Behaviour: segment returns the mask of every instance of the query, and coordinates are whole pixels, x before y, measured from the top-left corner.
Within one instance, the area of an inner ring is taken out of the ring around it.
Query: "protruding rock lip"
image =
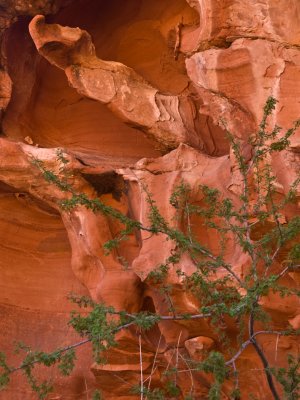
[[[158,142],[161,148],[168,151],[176,147],[182,142],[188,143],[201,149],[201,142],[192,116],[194,108],[192,99],[185,95],[166,95],[160,92],[132,69],[123,64],[112,61],[104,61],[96,57],[95,49],[90,36],[87,32],[78,28],[73,28],[52,24],[46,24],[44,16],[38,15],[31,22],[29,27],[30,33],[37,49],[50,63],[64,70],[71,86],[77,90],[82,95],[106,105],[126,123],[143,131],[152,139]]]
[[[91,58],[95,57],[95,49],[92,43],[90,35],[85,31],[78,28],[61,27],[59,24],[46,24],[44,15],[36,15],[29,24],[29,31],[37,49],[49,62],[61,69],[64,69],[71,65],[75,65]]]

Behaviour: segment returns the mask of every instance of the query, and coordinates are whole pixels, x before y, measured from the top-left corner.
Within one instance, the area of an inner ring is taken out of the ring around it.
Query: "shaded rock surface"
[[[171,221],[176,211],[170,207],[169,198],[182,179],[191,186],[193,203],[202,201],[199,185],[214,186],[236,203],[240,183],[225,132],[227,127],[241,141],[245,157],[250,160],[252,155],[247,140],[259,123],[266,98],[272,94],[279,101],[272,122],[286,128],[299,117],[300,87],[300,8],[298,0],[247,2],[236,0],[130,0],[0,1],[1,61],[0,114],[2,125],[0,144],[0,204],[1,212],[0,279],[1,348],[8,352],[12,349],[12,339],[29,343],[34,348],[51,349],[74,342],[78,338],[67,326],[70,305],[66,297],[71,291],[131,312],[145,310],[168,315],[170,304],[164,295],[146,280],[147,274],[166,260],[174,246],[161,235],[134,234],[115,252],[106,257],[102,246],[120,231],[119,223],[80,207],[70,212],[61,210],[56,201],[67,199],[67,194],[45,181],[33,160],[42,160],[46,167],[59,173],[61,165],[57,157],[58,148],[64,150],[74,187],[92,197],[99,196],[103,201],[144,224],[148,223],[146,184],[164,217]],[[196,399],[206,399],[212,377],[187,370],[184,359],[201,360],[205,351],[220,348],[220,339],[205,320],[193,321],[163,321],[142,336],[143,373],[157,387],[163,386],[165,369],[179,367],[178,385],[184,397],[192,388]],[[140,382],[140,348],[136,329],[128,329],[118,335],[119,346],[107,354],[108,362],[105,366],[92,365],[88,348],[81,348],[75,373],[69,378],[60,378],[56,370],[51,370],[56,389],[51,399],[87,399],[95,387],[101,388],[105,399],[136,399],[129,389]],[[249,345],[238,361],[243,399],[250,390],[260,399],[268,400],[270,395],[257,355]],[[299,170],[300,131],[292,139],[289,148],[271,160],[281,191],[286,192]],[[299,301],[283,299],[274,295],[263,305],[270,311],[276,328],[285,328],[289,322],[297,329],[300,325]],[[300,347],[296,340],[282,336],[277,342],[262,334],[259,340],[269,359],[283,366],[287,353],[297,353]],[[174,268],[168,274],[168,283],[174,284],[171,299],[178,312],[198,313],[199,305],[193,296],[185,292]],[[242,274],[248,260],[230,236],[225,258],[233,264],[236,275]],[[193,223],[195,237],[215,251],[219,249],[219,237],[195,219]],[[35,395],[25,388],[24,382],[16,377],[8,392],[0,393],[0,399],[34,399]],[[189,275],[196,269],[191,259],[182,257],[179,267]],[[299,286],[299,272],[295,271],[283,279],[290,288]],[[224,385],[223,399],[228,399],[232,384]],[[230,327],[232,333],[230,346],[235,346],[236,327]],[[285,217],[300,212],[296,205]],[[44,376],[49,372],[41,370],[39,375]]]

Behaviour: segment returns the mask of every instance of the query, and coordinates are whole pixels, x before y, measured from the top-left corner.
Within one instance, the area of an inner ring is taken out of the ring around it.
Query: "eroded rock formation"
[[[103,244],[120,232],[119,223],[81,207],[64,212],[56,201],[69,197],[54,185],[46,182],[34,160],[42,160],[46,167],[60,174],[61,165],[57,155],[60,148],[68,160],[67,169],[75,189],[92,197],[100,197],[103,201],[144,224],[148,222],[146,184],[166,220],[174,220],[175,210],[169,206],[169,199],[176,186],[184,180],[192,189],[193,203],[202,202],[199,185],[213,186],[236,203],[241,181],[225,134],[226,128],[239,139],[246,159],[251,161],[252,149],[247,140],[259,124],[267,96],[273,95],[278,101],[272,123],[287,128],[299,117],[300,85],[300,8],[298,0],[247,2],[236,0],[129,0],[4,1],[0,2],[0,26],[2,38],[0,104],[3,134],[0,140],[1,240],[1,304],[2,324],[1,347],[10,351],[12,339],[25,341],[33,346],[49,350],[76,340],[76,336],[65,326],[71,306],[66,299],[68,292],[90,295],[94,299],[131,312],[147,310],[167,315],[170,305],[167,298],[146,279],[147,274],[168,258],[174,245],[162,235],[152,236],[144,232],[133,235],[109,256],[104,255]],[[164,382],[164,370],[177,366],[181,371],[177,383],[184,397],[192,388],[195,399],[206,399],[211,379],[208,375],[190,371],[184,360],[190,358],[201,360],[206,350],[220,348],[220,339],[205,320],[163,321],[141,337],[144,378],[151,377],[153,386],[160,387]],[[62,380],[54,370],[55,393],[49,399],[86,399],[99,386],[107,399],[137,399],[128,389],[139,383],[140,361],[138,336],[133,328],[118,333],[119,346],[107,354],[108,362],[105,366],[92,365],[89,350],[81,348],[74,376]],[[268,388],[258,357],[249,345],[238,361],[243,399],[250,390],[260,399],[270,399]],[[279,191],[285,194],[299,170],[299,131],[293,136],[289,149],[270,159],[277,178]],[[293,297],[288,300],[273,294],[265,304],[277,329],[290,325],[297,329],[300,325],[299,300]],[[261,334],[260,343],[269,359],[284,365],[287,353],[299,352],[298,340],[282,336],[277,341]],[[174,285],[169,299],[179,312],[197,313],[199,306],[194,296],[184,291],[175,269],[169,272],[168,283]],[[234,273],[241,277],[248,265],[247,258],[233,239],[229,238],[225,259],[234,264]],[[27,400],[36,398],[16,377],[13,385],[0,398]],[[196,238],[213,249],[218,250],[218,237],[195,220],[193,224]],[[179,267],[188,275],[195,269],[192,259],[182,256]],[[299,284],[299,272],[291,272],[281,280],[292,288]],[[236,326],[229,326],[231,346],[235,346]],[[228,400],[232,384],[224,385],[223,398]],[[296,205],[284,217],[289,218],[300,210]]]

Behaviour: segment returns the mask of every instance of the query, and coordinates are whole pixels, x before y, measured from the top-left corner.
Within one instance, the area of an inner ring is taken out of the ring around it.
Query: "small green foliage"
[[[20,366],[13,368],[7,365],[5,355],[0,352],[0,390],[9,383],[10,374],[22,369],[30,385],[40,399],[44,399],[51,390],[51,383],[46,381],[39,383],[33,374],[35,365],[51,366],[56,364],[63,375],[69,375],[74,367],[76,347],[88,342],[92,344],[94,358],[97,363],[105,362],[105,352],[116,345],[115,336],[117,332],[132,325],[142,334],[164,320],[189,320],[189,324],[204,316],[207,324],[219,339],[219,351],[210,351],[202,362],[196,363],[191,360],[186,361],[188,367],[215,376],[209,392],[209,400],[219,400],[225,381],[230,380],[235,384],[230,398],[237,400],[241,398],[235,361],[248,345],[252,345],[263,364],[271,395],[276,400],[280,399],[273,381],[274,377],[281,384],[287,400],[299,400],[299,358],[288,357],[288,368],[273,368],[256,340],[259,331],[255,330],[257,321],[264,334],[282,336],[300,335],[299,330],[289,329],[278,331],[272,330],[274,324],[268,310],[262,306],[265,297],[275,293],[283,297],[300,295],[300,290],[282,285],[281,278],[289,271],[298,271],[300,262],[300,246],[297,242],[300,235],[300,216],[284,219],[287,204],[292,203],[296,204],[300,182],[300,174],[292,183],[286,195],[278,192],[278,179],[274,174],[270,159],[273,153],[287,150],[292,136],[300,125],[300,120],[295,122],[291,128],[285,132],[279,127],[269,128],[269,118],[276,107],[277,100],[270,96],[264,107],[263,117],[256,133],[251,136],[247,144],[229,132],[227,133],[234,159],[234,166],[241,177],[240,194],[228,193],[228,198],[216,188],[203,185],[193,189],[183,180],[174,190],[169,201],[177,216],[171,222],[162,214],[148,188],[144,185],[148,209],[148,225],[143,225],[103,202],[98,198],[90,198],[84,193],[78,193],[72,185],[68,158],[61,148],[57,150],[58,173],[48,169],[42,160],[33,160],[33,164],[39,169],[48,183],[54,185],[66,194],[60,205],[63,210],[70,211],[80,206],[115,220],[122,224],[120,232],[103,246],[107,255],[131,235],[139,231],[148,232],[149,236],[158,235],[171,242],[173,250],[170,256],[150,272],[145,284],[156,284],[155,290],[169,307],[165,316],[146,311],[130,314],[125,310],[117,312],[111,307],[94,301],[88,297],[71,294],[68,298],[85,312],[72,311],[69,324],[83,338],[82,342],[48,353],[32,350],[24,344],[18,344],[17,351],[26,354]],[[163,387],[154,388],[136,385],[134,391],[146,400],[161,400],[181,396],[177,378],[180,371],[178,366],[169,366],[162,374],[166,383]],[[179,315],[172,299],[177,287],[170,284],[169,279],[174,271],[186,290],[187,296],[192,294],[198,301],[200,315],[192,315],[181,309]],[[227,262],[231,250],[230,243],[235,243],[247,260],[244,272],[236,271],[236,264]],[[218,246],[211,249],[206,240],[197,240],[193,229],[196,223],[209,232],[213,232],[218,239]],[[227,325],[231,327],[231,333],[236,330],[236,346],[228,350]],[[194,269],[192,273],[186,273],[180,262],[183,258],[192,261]],[[244,144],[252,148],[251,160],[245,159]],[[101,399],[100,391],[93,393],[93,400]],[[221,351],[233,358],[226,361]],[[130,263],[125,262],[126,269],[130,269]],[[282,254],[288,254],[286,259],[282,259]],[[192,399],[192,396],[186,396],[185,400]],[[194,189],[198,192],[195,200]],[[281,263],[282,269],[277,271]]]
[[[178,388],[176,384],[173,380],[168,380],[170,381],[167,381],[165,388],[167,394],[171,397],[178,397],[181,393],[180,389]]]
[[[73,293],[68,294],[68,298],[72,303],[76,304],[81,308],[93,307],[97,305],[96,304],[90,297],[86,296],[79,296]]]
[[[270,96],[267,100],[265,105],[264,108],[264,118],[270,116],[275,109],[278,102],[274,97]]]
[[[231,392],[230,397],[232,400],[241,400],[241,393],[239,388],[236,388]]]
[[[293,261],[296,262],[300,262],[300,243],[298,243],[294,245],[290,251],[289,254],[288,258]]]
[[[170,231],[170,228],[168,223],[161,214],[157,206],[155,201],[152,196],[148,191],[148,190],[145,186],[144,189],[147,195],[147,202],[149,206],[149,211],[148,218],[150,222],[150,231],[154,234],[158,234],[159,232],[163,232],[165,233]]]
[[[172,206],[177,209],[183,209],[186,205],[189,199],[191,192],[191,188],[185,182],[181,182],[181,184],[177,186],[171,195],[169,201]]]
[[[166,400],[165,393],[162,389],[156,388],[151,391],[152,390],[147,390],[145,391],[145,395],[148,400]]]
[[[181,391],[180,390],[177,386],[175,382],[171,380],[167,380],[167,382],[165,383],[163,388],[156,388],[152,389],[152,390],[146,387],[141,388],[141,386],[137,385],[133,386],[131,389],[131,393],[136,394],[143,394],[143,398],[147,399],[148,400],[164,400],[169,398],[176,399],[181,395]]]
[[[141,388],[141,386],[139,385],[135,385],[131,388],[130,392],[133,394],[143,395],[143,399],[144,398],[148,400],[165,400],[166,398],[166,394],[164,389],[156,388],[152,389],[154,390],[149,389],[146,387]]]
[[[60,359],[60,363],[59,363],[58,367],[62,375],[66,376],[70,375],[73,370],[75,365],[74,363],[76,359],[76,354],[74,349],[70,349],[63,354]]]
[[[90,312],[86,317],[75,311],[71,312],[71,318],[69,322],[70,326],[83,337],[86,337],[92,342],[93,354],[95,361],[100,364],[106,361],[101,357],[101,353],[111,347],[117,346],[114,338],[114,334],[118,326],[117,322],[108,320],[108,314],[114,314],[114,309],[111,307],[107,307],[103,304],[98,304],[94,303]]]
[[[160,321],[160,316],[156,314],[152,314],[147,312],[141,312],[137,314],[136,314],[134,318],[134,321],[137,326],[144,330],[148,330],[152,328],[156,323]]]
[[[4,389],[9,383],[10,381],[10,377],[9,377],[11,369],[8,365],[6,361],[6,356],[4,353],[0,352],[0,367],[2,371],[1,370],[0,377],[0,391]]]
[[[261,400],[259,398],[252,393],[250,391],[249,396],[249,400]]]
[[[102,400],[102,398],[101,394],[99,390],[95,390],[92,397],[92,400]]]
[[[15,352],[18,354],[22,351],[26,353],[21,365],[16,369],[10,369],[9,372],[13,372],[18,369],[22,370],[30,386],[34,392],[36,392],[39,399],[45,399],[52,390],[53,388],[52,384],[48,381],[44,381],[39,383],[33,373],[36,365],[42,365],[46,367],[50,367],[57,364],[61,374],[65,376],[70,374],[74,368],[74,362],[76,359],[76,355],[74,349],[70,348],[62,349],[58,349],[52,352],[48,353],[41,351],[32,351],[30,347],[21,342],[16,344],[16,348]]]
[[[229,376],[229,372],[228,368],[225,363],[224,357],[220,352],[211,351],[205,361],[197,365],[197,369],[206,373],[210,373],[214,375],[215,382],[212,385],[209,392],[209,400],[220,400],[222,386],[225,380]]]
[[[154,284],[161,283],[166,279],[169,269],[169,265],[166,263],[165,263],[154,269],[148,274],[147,278],[148,280],[153,282]]]
[[[65,156],[62,149],[57,149],[57,153],[56,151],[58,161],[63,164],[63,169],[69,162],[69,161]]]
[[[53,389],[53,387],[51,383],[47,381],[42,381],[40,384],[33,374],[34,366],[35,368],[36,363],[39,363],[49,367],[56,362],[56,358],[51,356],[46,355],[46,353],[40,352],[28,352],[22,363],[21,368],[25,377],[26,377],[28,383],[31,388],[37,395],[40,400],[44,400]]]
[[[272,368],[270,369],[272,373],[276,378],[277,380],[282,386],[284,393],[284,399],[289,400],[296,400],[300,399],[300,376],[299,372],[300,364],[300,356],[296,357],[290,354],[288,357],[288,368]]]
[[[194,400],[194,397],[190,394],[189,394],[185,396],[184,399],[185,400]]]
[[[172,267],[179,263],[181,255],[179,251],[173,251],[170,257],[169,256],[165,263],[160,265],[154,269],[148,274],[147,279],[148,280],[152,282],[152,284],[154,284],[163,283],[167,277],[170,269]]]
[[[0,391],[6,388],[10,381],[9,374],[9,372],[5,373],[1,373],[0,376]]]

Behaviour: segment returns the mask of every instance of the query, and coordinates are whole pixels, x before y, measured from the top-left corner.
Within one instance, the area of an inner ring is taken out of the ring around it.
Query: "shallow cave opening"
[[[95,154],[118,160],[128,165],[144,157],[156,157],[162,154],[155,142],[145,137],[142,131],[124,123],[104,105],[82,96],[69,86],[64,72],[53,66],[39,55],[28,32],[29,16],[22,16],[6,31],[4,50],[9,68],[9,74],[13,82],[13,94],[3,120],[3,132],[9,137],[43,147],[65,147],[70,150]],[[91,34],[98,57],[107,60],[120,62],[132,68],[162,93],[178,95],[183,92],[187,94],[191,91],[185,65],[185,56],[174,57],[174,52],[176,45],[175,31],[179,24],[196,28],[199,18],[198,13],[184,0],[129,0],[125,2],[121,0],[102,1],[96,0],[78,0],[63,2],[57,14],[47,16],[47,22],[84,29]],[[202,151],[213,156],[228,154],[228,146],[222,132],[208,117],[198,114],[198,105],[195,101],[197,115],[195,127],[201,137],[203,144]]]
[[[109,171],[101,174],[81,174],[94,188],[97,192],[98,196],[111,193],[115,200],[119,201],[121,197],[125,190],[125,183],[122,177],[117,174],[113,171]]]
[[[92,37],[96,50],[97,56],[105,60],[120,62],[132,68],[162,92],[177,94],[183,91],[189,85],[183,56],[176,59],[174,53],[176,40],[174,34],[177,25],[181,23],[188,25],[196,26],[199,18],[198,13],[190,7],[186,0],[125,0],[112,0],[108,2],[103,0],[79,0],[74,2],[70,6],[63,8],[57,15],[48,17],[48,22],[53,22],[73,27],[79,27],[89,32]]]

